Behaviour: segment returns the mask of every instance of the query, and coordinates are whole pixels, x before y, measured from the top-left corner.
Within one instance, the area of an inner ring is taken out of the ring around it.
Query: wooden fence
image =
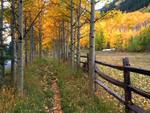
[[[140,107],[136,105],[132,102],[132,92],[133,92],[140,95],[145,98],[150,99],[150,92],[147,92],[135,87],[131,85],[130,76],[130,72],[141,74],[145,76],[150,76],[150,70],[143,69],[139,68],[133,67],[130,66],[128,58],[124,58],[123,61],[123,66],[115,65],[110,64],[95,60],[95,77],[92,78],[95,78],[94,83],[95,84],[94,86],[98,85],[102,87],[104,89],[110,94],[120,101],[124,106],[125,104],[125,112],[128,113],[134,113],[132,112],[139,113],[150,113],[150,111],[147,111]],[[123,71],[124,82],[123,80],[123,82],[111,77],[111,76],[103,72],[98,68],[97,69],[97,65],[100,65],[112,68],[118,70]],[[124,98],[123,98],[112,90],[100,80],[99,80],[97,76],[98,76],[112,84],[119,87],[124,89]],[[81,56],[82,60],[84,57],[85,61],[80,62],[83,64],[84,70],[88,70],[88,55],[86,56]]]

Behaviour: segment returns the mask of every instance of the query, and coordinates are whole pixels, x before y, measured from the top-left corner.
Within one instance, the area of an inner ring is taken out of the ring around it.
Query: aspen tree
[[[11,39],[12,43],[11,56],[12,57],[11,60],[11,75],[15,86],[16,84],[16,48],[15,33],[15,0],[12,0],[11,5]]]
[[[70,11],[71,15],[70,22],[70,34],[71,32],[70,37],[70,42],[71,40],[70,45],[71,43],[70,47],[71,45],[70,50],[70,55],[71,59],[70,57],[71,61],[72,68],[74,68],[74,51],[75,47],[74,44],[75,46],[74,41],[74,32],[73,28],[74,22],[74,9],[73,0],[70,0],[70,4],[71,8],[70,7],[71,11],[70,9],[71,13]]]
[[[18,90],[21,95],[23,95],[23,87],[24,75],[24,71],[23,56],[23,1],[22,0],[18,0],[19,4],[18,2],[18,12],[19,18],[18,19],[19,31],[18,46],[18,85],[17,83]]]
[[[4,77],[5,70],[4,66],[5,68],[4,63],[4,47],[3,40],[4,42],[3,35],[3,23],[4,9],[4,0],[1,0],[1,4],[0,15],[0,77]]]
[[[26,11],[24,18],[24,32],[25,33],[26,33],[26,34],[25,35],[24,33],[24,42],[25,42],[24,46],[25,52],[25,66],[29,65],[28,64],[28,35],[27,35],[26,30],[27,32],[27,13]]]
[[[90,24],[90,38],[89,47],[90,45],[89,54],[89,74],[90,82],[90,86],[92,90],[91,94],[95,93],[94,92],[94,84],[95,80],[94,82],[95,72],[95,43],[94,32],[95,24],[94,26],[95,20],[95,0],[91,0],[91,9]]]
[[[77,21],[78,26],[77,31],[77,67],[81,66],[80,65],[80,40],[81,36],[80,29],[81,24],[80,20],[81,14],[81,0],[79,0],[78,11],[77,15],[77,19],[78,23]]]
[[[32,25],[30,29],[30,63],[33,63],[34,53],[34,46],[35,48],[34,43],[34,26]],[[32,21],[31,12],[29,12],[30,23],[32,23]]]
[[[39,18],[39,32],[38,30],[39,34],[39,57],[42,58],[42,15],[40,13]]]

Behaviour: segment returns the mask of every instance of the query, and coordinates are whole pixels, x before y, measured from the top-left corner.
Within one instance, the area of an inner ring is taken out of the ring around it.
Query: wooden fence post
[[[132,101],[131,97],[132,99],[131,91],[129,87],[127,87],[131,84],[130,77],[130,72],[124,69],[124,83],[125,89],[124,87],[125,95],[125,113],[129,113],[133,112],[129,109],[128,104],[129,104],[133,103],[130,101]],[[129,61],[130,60],[126,57],[124,58],[123,59],[123,66],[130,66]]]

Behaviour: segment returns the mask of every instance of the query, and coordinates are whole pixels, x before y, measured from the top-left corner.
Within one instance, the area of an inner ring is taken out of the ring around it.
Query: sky
[[[96,4],[95,9],[98,10],[102,8],[103,6],[104,8],[105,2],[100,2]]]
[[[95,7],[96,10],[98,10],[104,7],[106,3],[107,4],[113,2],[115,0],[104,0],[106,1],[101,2],[103,1],[97,3]]]

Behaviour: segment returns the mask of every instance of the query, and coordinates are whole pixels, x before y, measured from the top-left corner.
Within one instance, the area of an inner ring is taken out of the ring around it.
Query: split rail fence
[[[92,78],[96,79],[94,81],[94,86],[98,85],[100,86],[117,99],[124,105],[125,105],[125,112],[128,113],[150,113],[150,111],[147,111],[137,105],[132,102],[132,92],[133,92],[139,95],[148,99],[150,99],[150,92],[145,91],[138,88],[134,86],[132,86],[130,78],[131,74],[130,76],[131,71],[132,73],[136,73],[141,74],[145,76],[150,76],[150,70],[143,69],[135,67],[130,66],[128,57],[123,59],[123,64],[122,66],[116,65],[111,64],[95,60],[95,77]],[[123,71],[123,73],[124,81],[120,81],[115,78],[112,78],[111,75],[109,75],[101,71],[97,66],[98,65],[109,67],[118,70]],[[112,84],[119,87],[124,89],[124,98],[119,95],[114,91],[111,89],[99,79],[98,79],[97,75],[98,76]],[[89,60],[88,55],[86,56],[81,56],[81,63],[83,64],[82,68],[83,66],[84,71],[88,71],[88,64]]]

